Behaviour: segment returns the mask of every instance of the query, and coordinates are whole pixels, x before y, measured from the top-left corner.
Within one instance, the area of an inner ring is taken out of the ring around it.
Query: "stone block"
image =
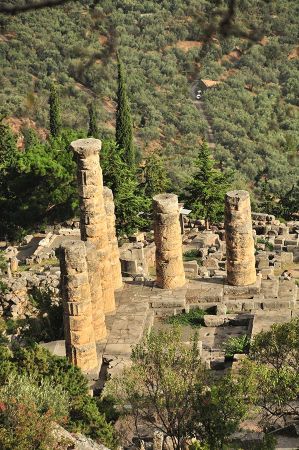
[[[11,257],[10,260],[10,269],[12,273],[17,271],[18,270],[18,266],[19,262],[17,258],[15,257]]]
[[[213,257],[208,256],[202,263],[203,266],[208,268],[209,269],[218,269],[219,265],[219,260]]]
[[[290,279],[292,280],[280,280],[279,285],[278,294],[278,298],[282,300],[296,300],[297,296],[297,290],[298,288],[296,284],[294,279]]]
[[[296,246],[294,247],[298,246],[298,239],[286,239],[284,245],[289,246]]]
[[[277,277],[277,279],[270,280],[272,279],[262,279],[261,284],[261,291],[262,293],[265,297],[265,299],[270,298],[277,298],[278,294],[279,285],[279,281]]]
[[[198,273],[200,277],[204,278],[208,278],[210,277],[210,273],[208,269],[204,267],[199,267],[199,269]]]
[[[224,304],[217,304],[216,309],[216,313],[217,317],[219,315],[226,315],[227,313],[227,306]]]
[[[269,275],[274,275],[274,267],[267,267],[269,268],[261,269],[262,278],[264,279],[267,279]]]
[[[266,248],[264,243],[257,243],[256,245],[256,249],[259,250],[265,250],[265,248]]]
[[[280,256],[280,259],[282,263],[292,263],[293,261],[293,253],[291,252],[282,252]]]
[[[194,275],[197,275],[198,273],[198,268],[199,268],[198,264],[196,260],[192,261],[184,262],[184,270],[186,271],[190,271],[194,273]]]
[[[194,281],[193,283],[189,283],[186,294],[186,299],[187,303],[191,304],[202,303],[210,302],[217,303],[221,302],[223,298],[223,283],[215,283],[207,281]]]
[[[129,237],[129,240],[132,242],[141,242],[145,241],[145,233],[143,232],[136,232],[134,235]]]
[[[229,297],[242,298],[252,296],[258,294],[259,294],[261,286],[260,287],[260,282],[258,279],[257,282],[254,284],[247,286],[232,286],[225,284],[224,287],[224,295],[228,296]]]
[[[287,309],[291,308],[291,302],[288,300],[284,301],[279,299],[268,299],[262,303],[262,309],[266,311],[273,310],[280,310]]]
[[[204,323],[206,327],[218,327],[223,325],[225,321],[225,318],[222,316],[208,315],[204,315]]]
[[[221,251],[215,251],[217,252],[213,253],[213,258],[215,258],[219,261],[221,261],[223,257],[223,252]]]
[[[287,252],[291,252],[294,253],[294,251],[298,248],[297,245],[288,245],[286,246]]]
[[[285,226],[286,225],[281,225],[279,228],[279,235],[286,236],[289,234],[289,227]]]
[[[269,268],[269,259],[267,258],[262,258],[257,261],[257,265],[258,269],[264,269]]]
[[[137,260],[127,260],[121,259],[121,267],[122,273],[126,276],[129,274],[137,274],[138,272],[138,264]]]
[[[185,299],[175,299],[172,297],[168,297],[170,298],[159,299],[150,301],[150,306],[155,309],[159,309],[164,308],[162,309],[169,308],[174,308],[172,309],[179,308],[184,308],[185,306]]]
[[[281,244],[274,244],[273,249],[275,250],[273,251],[281,252],[283,247],[283,245]]]

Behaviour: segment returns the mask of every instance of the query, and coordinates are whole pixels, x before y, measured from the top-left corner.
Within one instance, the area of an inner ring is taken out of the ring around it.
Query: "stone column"
[[[102,288],[99,278],[99,274],[101,273],[99,254],[94,244],[90,242],[85,242],[86,250],[88,273],[91,295],[92,310],[93,326],[94,330],[95,340],[97,342],[105,338],[107,334],[105,319],[103,299]]]
[[[160,194],[153,197],[154,221],[154,235],[156,247],[156,278],[158,286],[165,289],[172,289],[180,287],[185,284],[185,274],[183,265],[182,250],[182,241],[179,217],[178,197],[174,194]]]
[[[227,280],[229,284],[236,286],[244,286],[256,283],[255,256],[254,241],[253,237],[250,198],[248,191],[238,190],[240,191],[231,191],[226,194],[225,203],[225,221],[226,243],[227,273]]]
[[[114,284],[114,289],[118,289],[122,287],[122,277],[121,270],[120,257],[118,243],[116,235],[115,220],[115,209],[112,190],[105,186],[104,187],[103,192],[104,196],[104,200],[106,215],[108,238],[110,249],[111,260],[112,270],[112,280]]]
[[[112,275],[106,216],[103,195],[103,186],[102,171],[99,162],[99,154],[101,147],[101,141],[92,137],[87,139],[80,139],[71,143],[72,148],[77,157],[77,174],[80,202],[80,222],[81,236],[82,240],[93,242],[99,252],[100,266],[101,270],[97,280],[101,281],[104,307],[104,313],[115,311],[115,307],[114,286],[112,280]]]
[[[95,341],[93,325],[91,297],[86,256],[86,250],[84,242],[80,241],[71,241],[61,246],[60,251],[61,289],[63,302],[66,355],[70,362],[80,368],[85,372],[94,372],[99,369]]]

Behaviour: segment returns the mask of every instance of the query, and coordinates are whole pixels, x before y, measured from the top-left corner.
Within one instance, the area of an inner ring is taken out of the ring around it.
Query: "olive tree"
[[[190,343],[182,343],[182,335],[178,326],[166,331],[153,331],[147,336],[132,351],[132,366],[109,382],[105,388],[105,395],[112,396],[123,414],[133,417],[137,434],[141,425],[145,423],[153,430],[160,430],[166,436],[170,437],[174,449],[178,450],[183,448],[186,440],[192,437],[196,437],[200,443],[209,445],[214,450],[222,448],[224,443],[232,432],[236,431],[239,423],[246,411],[242,389],[242,383],[236,383],[229,377],[220,382],[213,381],[201,360],[198,344],[197,334],[194,335]]]
[[[299,407],[298,403],[299,393],[299,319],[295,319],[287,323],[281,324],[273,324],[270,330],[260,332],[254,339],[251,345],[249,359],[245,364],[244,370],[245,374],[253,401],[259,408],[262,414],[262,422],[266,429],[277,423],[284,424],[290,419],[298,419],[299,415]]]

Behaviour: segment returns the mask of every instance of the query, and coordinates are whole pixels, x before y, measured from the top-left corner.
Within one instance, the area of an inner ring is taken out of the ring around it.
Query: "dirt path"
[[[190,92],[191,92],[192,99],[193,103],[202,114],[206,120],[208,124],[208,127],[206,135],[207,144],[208,143],[210,148],[214,148],[216,144],[215,142],[215,138],[213,133],[211,116],[207,113],[206,107],[202,97],[199,101],[196,97],[197,92],[198,90],[198,86],[197,82],[194,82],[191,86]]]

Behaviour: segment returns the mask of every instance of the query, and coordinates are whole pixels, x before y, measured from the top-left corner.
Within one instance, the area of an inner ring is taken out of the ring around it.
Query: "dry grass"
[[[288,56],[288,60],[298,59],[299,57],[299,45],[297,46],[293,49],[292,50],[289,54]]]

